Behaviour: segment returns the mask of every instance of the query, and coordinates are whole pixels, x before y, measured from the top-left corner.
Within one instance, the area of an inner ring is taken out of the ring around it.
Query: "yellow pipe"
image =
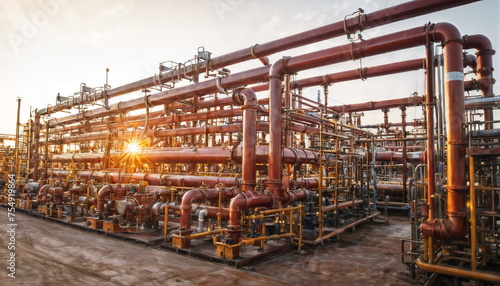
[[[220,230],[222,227],[222,193],[224,189],[223,186],[219,185],[217,189],[218,193],[218,204],[217,221],[217,226]]]
[[[489,282],[495,284],[500,284],[500,276],[489,273],[478,271],[477,270],[473,271],[460,268],[457,268],[448,266],[434,265],[426,263],[423,259],[419,257],[416,261],[417,266],[424,271],[442,274],[452,276],[476,280]]]
[[[469,173],[470,185],[470,201],[469,205],[470,211],[470,234],[471,256],[471,267],[473,271],[477,269],[476,251],[477,247],[477,228],[476,205],[476,199],[475,201],[476,195],[475,181],[474,162],[474,157],[469,155],[469,167],[470,175]]]
[[[299,214],[299,239],[298,243],[299,249],[298,247],[299,252],[299,254],[302,246],[303,227],[303,220],[302,222],[303,214],[303,205],[301,201],[299,207],[300,207]]]
[[[261,221],[261,235],[264,237],[266,233],[266,228],[265,224],[264,215]],[[260,243],[260,249],[263,250],[264,250],[265,241],[263,239]]]
[[[260,213],[264,215],[277,213],[287,211],[299,210],[302,208],[299,206],[295,207],[281,208],[277,209],[267,210],[260,211]]]
[[[191,235],[188,236],[189,239],[195,239],[207,236],[214,234],[219,234],[225,231],[227,229],[219,229],[217,230],[216,230],[205,232],[195,234]]]
[[[169,208],[168,204],[165,204],[164,215],[164,242],[166,242],[168,234],[168,214]]]
[[[268,236],[264,236],[253,238],[245,238],[241,241],[240,245],[253,245],[255,242],[260,241],[277,240],[282,238],[294,236],[296,234],[292,233],[285,233],[287,234],[272,235]]]

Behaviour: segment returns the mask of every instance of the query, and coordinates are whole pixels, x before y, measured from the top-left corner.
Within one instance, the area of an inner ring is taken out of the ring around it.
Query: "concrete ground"
[[[410,274],[400,262],[400,238],[408,236],[409,226],[405,217],[393,217],[389,224],[367,223],[357,227],[357,231],[343,233],[338,242],[331,242],[315,248],[306,248],[305,254],[290,253],[241,270],[131,243],[76,229],[16,212],[16,221],[17,225],[15,235],[16,279],[7,277],[9,256],[8,243],[9,239],[7,210],[0,207],[0,285],[219,285],[389,285],[419,285],[410,278]]]

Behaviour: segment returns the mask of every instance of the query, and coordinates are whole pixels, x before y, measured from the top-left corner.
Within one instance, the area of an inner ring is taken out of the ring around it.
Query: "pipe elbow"
[[[104,212],[104,198],[110,194],[113,190],[112,186],[110,185],[105,185],[98,191],[97,198],[97,212],[100,213]]]
[[[467,67],[469,67],[473,69],[475,73],[478,63],[477,57],[475,55],[467,54],[465,55],[464,56],[464,68]]]
[[[254,91],[250,88],[241,88],[233,91],[233,101],[238,105],[243,105],[247,107],[257,107],[257,97]]]
[[[431,27],[432,31],[432,32],[431,36],[433,41],[438,42],[443,42],[443,46],[450,42],[458,42],[462,43],[463,42],[462,37],[460,32],[456,26],[450,23],[445,22],[441,22],[434,25],[434,27]]]
[[[40,189],[38,193],[38,199],[42,199],[45,194],[47,194],[48,191],[50,187],[50,185],[46,184],[47,185],[43,185]]]
[[[272,64],[269,71],[269,75],[271,79],[277,77],[281,78],[284,74],[287,74],[286,67],[289,57],[283,57]]]
[[[191,204],[194,202],[202,202],[206,200],[206,198],[205,194],[202,190],[198,189],[192,189],[185,193],[182,198],[182,203],[183,209],[186,205],[187,206],[191,207]]]
[[[469,49],[474,48],[478,50],[490,50],[493,55],[496,51],[492,50],[492,44],[489,38],[484,35],[480,34],[476,34],[474,35],[465,35],[464,38],[464,47],[465,49]]]
[[[247,207],[248,203],[247,204],[247,199],[244,193],[240,193],[232,199],[231,198],[229,209],[229,227],[232,228],[238,228],[240,227],[239,218],[239,212]]]
[[[466,235],[465,221],[465,217],[450,217],[446,219],[435,219],[432,221],[427,221],[423,222],[420,226],[420,230],[424,236],[429,236],[434,238],[443,240],[448,238],[457,239],[464,238]]]

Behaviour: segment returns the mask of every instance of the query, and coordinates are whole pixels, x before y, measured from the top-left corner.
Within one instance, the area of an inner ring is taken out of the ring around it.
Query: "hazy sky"
[[[193,58],[199,46],[203,46],[216,56],[342,20],[347,15],[362,7],[368,13],[406,1],[388,0],[308,0],[200,0],[196,1],[152,0],[13,0],[0,2],[0,73],[2,78],[0,88],[0,133],[15,133],[16,97],[22,97],[21,123],[28,121],[30,108],[44,108],[49,104],[54,104],[57,93],[67,97],[77,91],[83,81],[88,86],[102,86],[105,81],[105,69],[110,68],[109,81],[112,88],[153,75],[157,71],[158,63],[168,60],[180,62]],[[388,25],[363,32],[363,38],[368,39],[389,33],[424,25],[429,22],[449,22],[457,26],[462,34],[483,34],[489,37],[495,49],[500,50],[499,0],[486,0]],[[405,74],[337,84],[330,86],[330,102],[341,104],[404,97],[416,92],[424,94],[423,72],[410,72]],[[362,66],[371,66],[397,61],[424,57],[424,48],[415,49],[363,59]],[[301,48],[288,51],[270,57],[271,61],[286,56],[296,55],[347,43],[346,36]],[[319,72],[302,72],[296,78],[359,68],[359,60],[324,68]],[[233,71],[261,66],[257,60],[238,67],[229,68]],[[304,93],[314,99],[318,88],[309,88]],[[399,110],[391,113],[392,122],[398,122]],[[494,59],[494,65],[499,71],[500,61],[498,52]],[[408,110],[409,120],[418,115],[416,110]],[[498,83],[495,87],[495,94],[499,94],[500,89]],[[381,111],[378,122],[382,121]],[[129,99],[139,94],[131,94]]]

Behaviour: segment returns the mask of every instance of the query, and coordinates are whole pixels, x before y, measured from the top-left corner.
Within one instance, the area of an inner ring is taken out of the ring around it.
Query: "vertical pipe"
[[[476,256],[477,242],[477,227],[476,204],[476,190],[475,183],[474,160],[474,156],[469,155],[469,169],[470,191],[470,195],[469,193],[470,199],[469,205],[470,213],[470,232],[471,264],[471,268],[473,271],[477,269],[477,260]]]
[[[16,129],[16,133],[15,150],[15,154],[14,163],[12,167],[12,173],[16,175],[16,178],[19,178],[20,167],[18,163],[19,157],[19,142],[20,138],[19,137],[20,117],[21,98],[18,97],[17,100],[17,110]]]
[[[453,25],[446,23],[441,23],[430,28],[433,39],[444,42],[444,55],[446,110],[448,110],[447,116],[447,149],[448,153],[447,160],[447,213],[448,217],[444,220],[440,219],[428,220],[421,224],[420,228],[424,235],[442,239],[449,237],[454,238],[463,238],[466,234],[466,191],[467,191],[465,171],[465,153],[464,130],[465,116],[464,83],[462,52],[462,38],[459,31]],[[428,112],[427,116],[431,116],[432,112]],[[433,148],[429,143],[428,138],[428,147]],[[428,167],[432,168],[430,161]],[[433,178],[428,178],[428,180],[433,180]]]
[[[32,147],[33,157],[33,180],[37,181],[39,178],[39,167],[40,163],[39,161],[40,155],[39,157],[40,151],[39,153],[40,143],[40,116],[37,111],[38,110],[35,110],[34,131],[34,143]]]
[[[169,207],[168,203],[166,203],[164,209],[164,242],[168,241],[167,240],[168,233],[168,229],[169,211]]]
[[[257,98],[252,89],[244,89],[236,91],[237,96],[241,96],[240,101],[245,104],[240,108],[244,109],[243,114],[243,118],[244,122],[243,127],[243,135],[242,158],[246,162],[242,162],[242,191],[254,191],[256,184],[256,172],[257,158],[256,160],[257,128]]]
[[[426,148],[427,180],[427,184],[429,215],[429,220],[434,220],[434,206],[432,199],[436,191],[435,161],[434,146],[434,113],[433,108],[435,103],[434,88],[434,63],[432,47],[431,43],[427,42],[425,62],[426,72],[426,84],[425,111],[427,118],[426,122],[427,136]]]
[[[407,185],[407,175],[408,171],[407,160],[407,144],[406,140],[403,140],[402,145],[402,152],[403,160],[402,162],[403,166],[402,170],[403,170],[402,186],[403,192],[403,202],[408,202],[407,197],[408,192]],[[407,138],[406,129],[406,106],[401,106],[400,109],[401,109],[402,127],[403,138]]]
[[[292,144],[292,139],[291,122],[290,115],[289,111],[291,110],[291,102],[290,81],[290,76],[291,75],[288,74],[284,75],[284,84],[283,82],[284,88],[284,106],[286,114],[285,119],[286,117],[286,122],[284,138],[284,146],[287,147],[293,147]]]
[[[284,193],[282,189],[282,173],[281,166],[282,144],[282,76],[287,73],[283,70],[283,66],[288,59],[289,58],[284,58],[277,61],[271,66],[269,74],[270,78],[269,83],[269,92],[270,90],[269,103],[270,114],[269,116],[270,128],[269,132],[270,136],[269,149],[269,156],[268,161],[269,167],[268,176],[268,186],[271,193],[274,197],[279,206],[276,207],[282,207],[281,203],[284,199]]]
[[[319,230],[318,239],[321,239],[321,244],[323,245],[323,240],[320,238],[322,238],[323,234],[323,182],[324,164],[323,157],[324,159],[323,146],[323,122],[320,123],[319,138],[319,173],[318,182],[319,180],[318,189],[318,220]],[[321,114],[321,117],[323,117],[323,114]]]
[[[478,63],[477,65],[478,81],[480,85],[483,97],[490,97],[494,96],[493,85],[495,81],[493,77],[493,55],[495,54],[495,50],[492,49],[492,45],[489,39],[483,35],[470,35],[465,38],[464,48],[475,48],[478,50],[477,55],[477,59]],[[491,107],[486,107],[488,108],[484,108],[484,121],[494,121],[493,112]],[[493,123],[487,123],[484,129],[493,129]]]
[[[49,138],[49,125],[48,121],[46,125],[45,142],[46,142],[44,147],[45,152],[43,153],[45,154],[44,163],[45,171],[44,169],[46,179],[48,179],[48,154],[49,144],[47,143]]]
[[[433,199],[436,191],[435,172],[434,123],[434,116],[433,109],[435,102],[435,94],[434,85],[435,75],[433,53],[433,46],[428,37],[427,36],[426,49],[426,101],[425,105],[427,118],[426,121],[427,139],[426,146],[426,150],[425,154],[427,167],[426,172],[427,182],[428,214],[429,212],[428,221],[434,221],[434,203]],[[432,265],[434,262],[434,238],[430,235],[427,239],[427,257]]]
[[[383,109],[382,111],[384,114],[384,128],[387,133],[389,128],[389,124],[388,115],[389,109]]]

